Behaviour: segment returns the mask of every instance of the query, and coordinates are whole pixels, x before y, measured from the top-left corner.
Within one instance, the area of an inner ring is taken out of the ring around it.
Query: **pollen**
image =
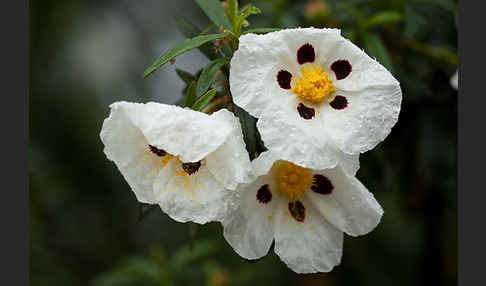
[[[300,198],[311,185],[312,185],[313,179],[311,170],[306,168],[301,167],[289,162],[281,161],[276,163],[276,169],[275,177],[276,183],[280,192],[287,197],[290,201],[294,201]]]
[[[328,74],[323,71],[322,67],[314,66],[312,70],[303,67],[301,71],[303,75],[297,81],[295,87],[291,89],[298,97],[308,101],[316,104],[321,103],[323,99],[327,97],[336,91],[331,80],[328,79]]]

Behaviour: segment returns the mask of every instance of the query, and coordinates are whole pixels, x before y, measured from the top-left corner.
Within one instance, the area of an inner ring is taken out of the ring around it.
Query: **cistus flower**
[[[274,251],[287,266],[298,273],[328,272],[341,261],[343,242],[343,232],[353,236],[366,234],[376,227],[384,212],[374,197],[354,176],[358,168],[358,157],[342,158],[343,165],[339,165],[333,168],[320,170],[308,169],[290,162],[278,159],[278,155],[268,151],[263,153],[252,162],[256,180],[248,184],[241,184],[238,190],[240,194],[239,208],[232,212],[223,220],[224,236],[228,242],[239,255],[247,259],[257,259],[267,254],[273,241],[275,241]]]
[[[456,90],[458,90],[458,70],[456,70],[456,72],[451,76],[450,81],[450,85]]]
[[[248,34],[241,36],[239,40],[239,47],[232,58],[230,72],[230,86],[234,103],[259,119],[257,125],[263,141],[268,149],[277,152],[282,159],[314,169],[332,168],[338,164],[337,150],[349,154],[358,154],[372,149],[388,135],[398,118],[402,96],[399,82],[380,64],[348,40],[342,37],[339,29],[298,28],[283,30],[262,35]]]
[[[105,146],[104,151],[107,157],[115,163],[140,202],[152,204],[159,204],[162,210],[175,220],[181,222],[193,221],[197,223],[204,223],[221,219],[234,205],[236,187],[240,183],[249,181],[251,168],[249,159],[242,137],[242,132],[237,118],[229,110],[223,109],[210,115],[188,109],[151,102],[145,104],[124,102],[117,102],[110,105],[111,111],[109,117],[104,121],[100,136]]]

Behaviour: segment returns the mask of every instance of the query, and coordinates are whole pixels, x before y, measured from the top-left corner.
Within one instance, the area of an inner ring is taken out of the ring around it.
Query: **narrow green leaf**
[[[219,58],[209,63],[203,70],[197,82],[196,97],[200,96],[207,91],[211,84],[217,72],[222,66],[228,62],[229,61],[225,58]]]
[[[227,34],[211,34],[209,35],[203,35],[199,36],[189,39],[183,40],[185,41],[180,42],[174,46],[161,57],[157,60],[148,68],[144,72],[143,77],[145,78],[152,73],[169,61],[177,56],[200,46],[210,41],[225,37]]]
[[[192,38],[201,35],[205,34],[215,25],[211,25],[202,31],[196,26],[183,17],[179,16],[173,18],[177,28],[181,31],[184,36],[188,38]],[[212,44],[208,42],[200,46],[199,49],[208,59],[212,60],[217,58],[218,56],[214,50]],[[210,29],[207,31],[205,30]]]
[[[222,26],[223,28],[228,30],[232,30],[232,26],[228,18],[220,1],[218,0],[195,0],[196,2],[204,12],[211,20],[214,23],[219,27]]]
[[[214,89],[212,89],[208,91],[199,98],[197,100],[192,107],[192,109],[199,111],[203,109],[212,99],[216,94],[216,89],[212,88]]]
[[[369,27],[386,24],[388,23],[397,22],[403,20],[403,16],[399,13],[395,11],[385,11],[376,14],[370,18],[366,21],[366,26]]]
[[[257,150],[257,136],[258,132],[256,126],[256,118],[253,117],[244,110],[234,104],[234,113],[239,119],[241,124],[244,141],[246,145],[247,150],[251,159],[255,158]]]
[[[265,34],[267,33],[281,30],[281,28],[257,28],[253,29],[250,29],[243,32],[242,34],[252,33],[259,34]]]
[[[194,81],[192,81],[189,85],[186,91],[186,95],[184,103],[184,107],[189,107],[193,106],[194,103],[196,98],[196,82]]]
[[[377,61],[381,63],[384,66],[392,73],[393,73],[393,65],[390,57],[386,49],[386,48],[380,38],[375,35],[366,33],[365,35],[364,33],[364,43],[365,49],[370,56],[372,56],[376,57]]]
[[[186,84],[190,84],[192,82],[196,80],[195,76],[188,72],[180,69],[175,69],[176,73]]]

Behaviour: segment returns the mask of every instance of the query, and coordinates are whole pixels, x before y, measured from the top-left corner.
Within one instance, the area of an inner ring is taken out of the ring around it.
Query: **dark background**
[[[166,66],[145,80],[140,76],[146,67],[172,45],[184,38],[174,25],[173,16],[183,16],[203,28],[210,23],[192,0],[164,1],[37,1],[30,1],[30,141],[29,145],[30,279],[32,285],[360,285],[457,285],[457,151],[457,91],[450,86],[450,78],[457,69],[456,1],[439,0],[353,1],[252,1],[263,13],[249,18],[253,27],[340,27],[343,34],[387,66],[402,84],[403,100],[399,121],[386,140],[373,150],[362,155],[358,178],[373,192],[385,211],[381,222],[371,234],[355,238],[345,236],[343,260],[331,273],[297,275],[287,268],[272,251],[258,262],[249,262],[239,257],[223,239],[220,224],[214,223],[197,228],[189,224],[177,223],[158,210],[151,212],[142,220],[138,220],[140,205],[113,163],[105,158],[99,132],[111,102],[121,100],[145,102],[150,100],[173,104],[180,98],[184,84],[173,70],[179,68],[195,73],[209,62],[197,49],[178,57],[175,64]],[[377,14],[391,11],[400,15],[399,19],[371,26],[365,24]]]

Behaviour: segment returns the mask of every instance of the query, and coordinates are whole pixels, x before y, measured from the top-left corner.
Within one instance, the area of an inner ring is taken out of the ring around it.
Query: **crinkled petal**
[[[280,159],[292,162],[301,166],[313,169],[323,169],[335,167],[338,162],[337,149],[332,144],[329,137],[323,129],[321,121],[304,122],[291,114],[276,111],[260,118],[257,122],[257,127],[261,135],[262,140],[267,148],[278,155]]]
[[[330,194],[322,194],[308,190],[305,195],[326,219],[337,228],[352,236],[356,236],[366,234],[375,228],[380,221],[383,214],[383,210],[372,194],[363,186],[359,180],[354,177],[348,176],[341,168],[337,168],[320,171],[314,171],[314,174],[319,174],[323,175],[329,179],[334,187]]]
[[[277,206],[282,199],[275,187],[272,179],[268,176],[262,176],[250,184],[245,184],[238,188],[241,193],[238,209],[234,212],[230,213],[222,222],[224,229],[224,236],[227,241],[239,255],[247,259],[257,259],[267,254],[274,237],[274,214]],[[272,198],[267,202],[260,202],[257,198],[258,191],[262,186],[267,185]]]
[[[213,221],[219,221],[226,216],[227,213],[236,207],[237,192],[225,189],[213,176],[207,167],[203,163],[198,172],[190,176],[180,174],[180,170],[181,162],[175,159],[170,161],[163,170],[159,174],[154,183],[154,195],[162,210],[166,213],[173,219],[180,222],[185,222],[192,221],[201,224]]]
[[[374,86],[358,92],[339,92],[339,95],[345,96],[348,102],[347,107],[341,110],[335,110],[327,105],[320,109],[323,116],[323,120],[324,128],[331,138],[335,145],[339,147],[343,152],[350,154],[362,153],[372,149],[388,135],[398,119],[402,97],[400,87],[398,86]]]
[[[387,69],[374,59],[369,56],[361,49],[350,41],[342,37],[341,37],[339,42],[328,54],[326,59],[321,65],[325,67],[325,71],[329,71],[329,79],[331,79],[336,89],[346,91],[359,91],[371,87],[399,87],[399,83]],[[331,65],[338,60],[347,60],[351,66],[351,71],[346,78],[337,80],[335,74],[331,69]]]
[[[230,87],[234,102],[255,117],[259,117],[269,106],[282,106],[282,97],[290,97],[294,96],[290,90],[281,88],[277,81],[277,74],[281,69],[292,73],[292,83],[296,80],[300,74],[301,67],[297,61],[297,51],[303,44],[308,43],[326,48],[326,50],[316,50],[316,62],[322,62],[330,50],[342,40],[339,29],[321,29],[309,28],[299,29],[287,29],[262,35],[248,34],[241,36],[239,40],[239,47],[232,59],[230,73]]]
[[[340,263],[342,255],[343,239],[343,233],[327,222],[321,214],[313,206],[307,199],[303,198],[300,200],[305,208],[305,218],[303,222],[299,222],[290,215],[288,208],[288,203],[284,203],[280,204],[275,217],[275,252],[286,265],[294,271],[298,273],[305,273],[328,272]]]
[[[218,121],[227,121],[231,126],[231,132],[226,141],[217,149],[206,157],[207,167],[216,179],[226,188],[234,190],[239,183],[246,183],[250,182],[251,165],[247,151],[246,151],[241,128],[239,121],[231,112],[226,109],[223,109],[210,115]]]
[[[109,117],[105,119],[100,135],[101,139],[105,146],[104,151],[108,159],[113,160],[139,201],[145,203],[155,203],[155,199],[153,195],[153,183],[163,165],[160,157],[150,152],[148,146],[149,143],[139,128],[131,121],[127,115],[127,108],[124,107],[132,104],[112,104]]]
[[[176,106],[150,102],[145,104],[122,102],[116,102],[110,107],[116,107],[124,110],[126,115],[134,125],[139,128],[150,143],[160,149],[162,149],[172,155],[177,156],[184,162],[196,162],[204,158],[224,143],[231,132],[231,125],[226,122],[218,120],[204,113],[182,108]]]

